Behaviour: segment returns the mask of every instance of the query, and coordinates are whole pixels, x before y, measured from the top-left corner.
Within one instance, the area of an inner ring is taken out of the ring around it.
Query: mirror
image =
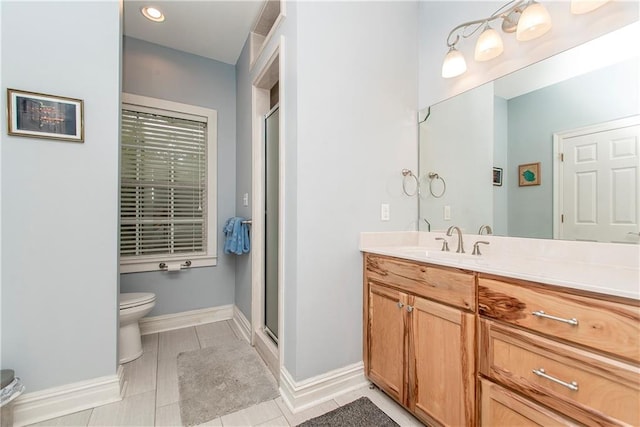
[[[431,106],[421,112],[419,162],[419,230],[444,230],[453,224],[461,227],[465,233],[478,233],[481,225],[490,225],[494,235],[518,237],[638,243],[640,204],[639,124],[640,100],[638,51],[628,42],[637,38],[637,25],[632,25],[539,62]],[[603,162],[604,157],[624,159],[617,163]],[[629,31],[635,31],[633,37],[627,39]]]

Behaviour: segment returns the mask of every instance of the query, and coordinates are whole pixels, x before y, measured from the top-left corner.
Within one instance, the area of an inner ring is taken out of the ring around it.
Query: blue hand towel
[[[241,255],[250,251],[249,229],[248,224],[244,223],[245,219],[241,217],[235,217],[228,219],[223,228],[223,231],[226,237],[224,247],[224,252],[228,254],[233,253],[237,255]]]

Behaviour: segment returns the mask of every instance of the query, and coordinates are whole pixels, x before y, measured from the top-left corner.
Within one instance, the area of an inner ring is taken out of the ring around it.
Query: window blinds
[[[202,253],[206,251],[207,187],[206,126],[205,122],[165,116],[148,112],[134,111],[122,108],[121,152],[120,253],[121,257],[176,255],[188,253]]]

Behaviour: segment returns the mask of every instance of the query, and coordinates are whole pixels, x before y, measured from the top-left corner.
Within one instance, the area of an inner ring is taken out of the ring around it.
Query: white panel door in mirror
[[[561,185],[562,203],[564,211],[564,221],[561,225],[560,235],[562,239],[624,243],[638,243],[639,211],[638,186],[640,162],[638,154],[638,142],[640,138],[640,126],[636,125],[579,135],[563,139],[564,161],[562,165]]]

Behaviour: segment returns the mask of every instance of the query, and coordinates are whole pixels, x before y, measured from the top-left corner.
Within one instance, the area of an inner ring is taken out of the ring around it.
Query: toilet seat
[[[120,293],[120,299],[119,306],[120,310],[125,309],[131,308],[150,303],[155,301],[156,297],[154,293]]]

